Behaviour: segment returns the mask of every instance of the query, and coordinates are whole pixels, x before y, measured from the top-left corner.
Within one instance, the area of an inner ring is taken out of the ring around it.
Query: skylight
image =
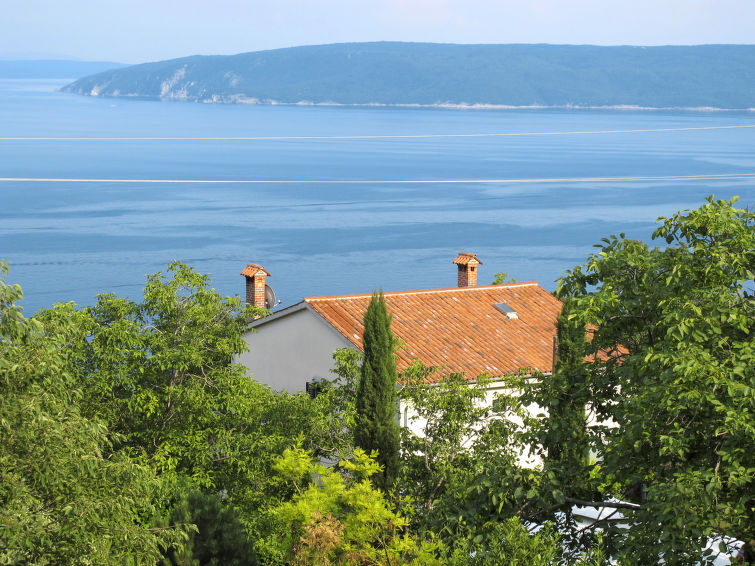
[[[512,307],[505,303],[496,303],[494,306],[501,312],[506,315],[510,319],[518,319],[518,316],[516,312]]]

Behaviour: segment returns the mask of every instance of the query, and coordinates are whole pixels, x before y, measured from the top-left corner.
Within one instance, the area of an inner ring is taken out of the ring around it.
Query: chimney
[[[266,277],[270,275],[263,266],[252,263],[248,263],[246,267],[241,273],[246,279],[246,301],[248,304],[265,308],[265,283]]]
[[[458,265],[458,287],[462,288],[469,287],[477,287],[477,267],[482,264],[475,254],[460,252],[453,263]]]

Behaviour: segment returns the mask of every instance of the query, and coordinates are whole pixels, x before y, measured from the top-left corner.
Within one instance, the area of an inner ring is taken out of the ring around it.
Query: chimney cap
[[[479,259],[475,254],[463,252],[459,252],[458,256],[453,260],[453,263],[459,265],[481,265],[482,263]]]
[[[270,274],[263,266],[256,264],[252,263],[248,263],[244,269],[240,274],[246,277],[253,277],[259,273],[261,270],[266,276],[270,276]]]

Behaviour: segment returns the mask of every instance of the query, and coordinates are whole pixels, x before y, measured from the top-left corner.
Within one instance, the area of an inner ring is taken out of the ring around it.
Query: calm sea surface
[[[101,179],[95,183],[0,180],[0,256],[11,263],[10,281],[23,285],[27,313],[63,300],[91,304],[96,293],[111,292],[138,298],[146,274],[163,270],[175,258],[211,274],[215,287],[225,295],[243,293],[241,270],[248,260],[263,264],[273,276],[269,281],[286,306],[305,296],[455,286],[456,273],[451,261],[458,251],[476,252],[484,263],[479,282],[488,283],[502,269],[521,281],[536,280],[551,290],[564,271],[584,261],[600,237],[621,232],[648,240],[657,217],[700,205],[709,193],[725,199],[738,194],[742,205],[755,206],[755,179],[626,180],[610,182],[594,178],[755,174],[755,128],[677,130],[755,124],[755,112],[722,112],[408,109],[213,105],[86,98],[54,91],[66,81],[1,80],[0,85],[0,137],[166,138],[319,137],[340,139],[0,140],[0,178]],[[439,134],[527,134],[547,132],[604,132],[510,136],[357,138],[352,136],[405,136]],[[116,183],[114,179],[150,180],[267,181],[260,183]],[[674,131],[604,133],[608,131],[678,129]],[[592,180],[547,182],[541,179],[590,178]],[[274,183],[269,181],[311,181],[306,183]]]

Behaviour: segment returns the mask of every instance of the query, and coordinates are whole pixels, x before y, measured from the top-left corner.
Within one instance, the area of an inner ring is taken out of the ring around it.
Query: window
[[[493,306],[497,309],[504,314],[510,319],[518,319],[518,315],[512,307],[505,303],[497,303]]]
[[[318,395],[324,391],[324,384],[322,378],[316,377],[311,381],[307,381],[305,387],[305,391],[309,394],[312,399],[316,398]]]

